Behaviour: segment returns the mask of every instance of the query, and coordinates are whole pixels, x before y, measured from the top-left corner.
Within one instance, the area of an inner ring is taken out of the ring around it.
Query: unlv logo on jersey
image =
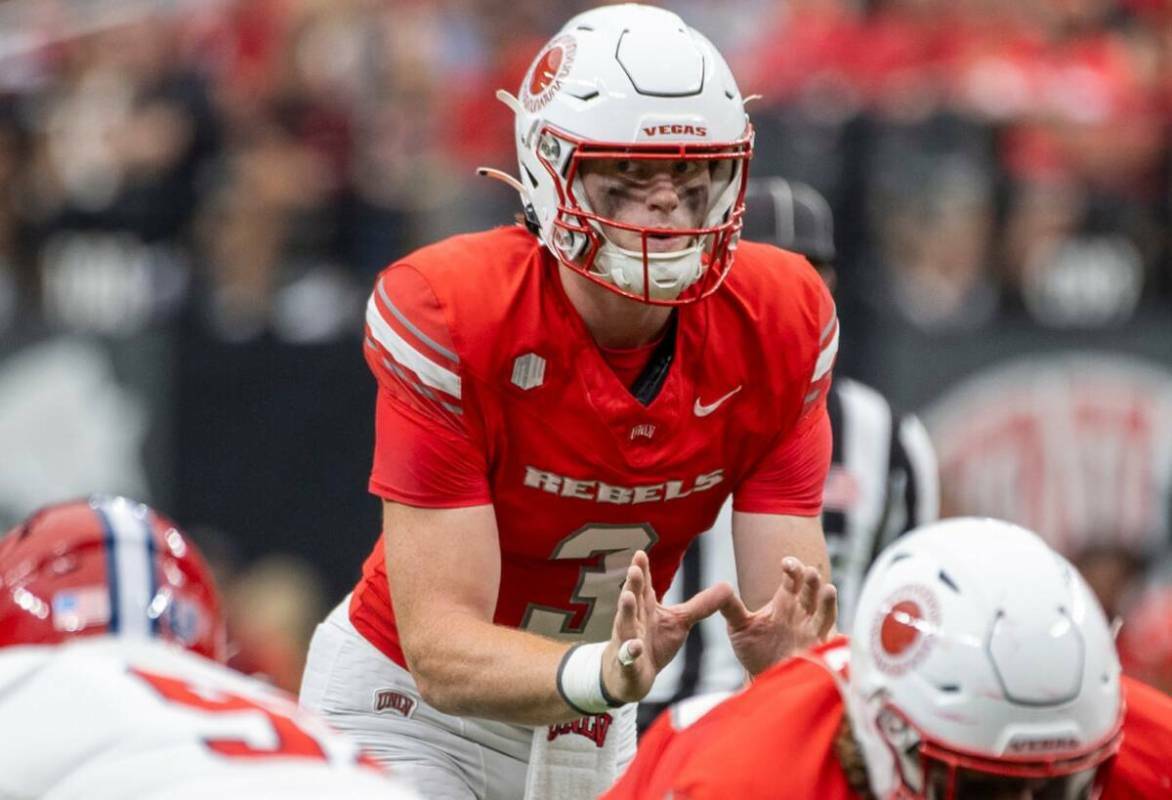
[[[598,748],[602,748],[605,743],[607,734],[614,718],[607,712],[599,715],[586,717],[567,723],[557,724],[548,726],[547,738],[551,741],[564,734],[577,734],[593,741]]]
[[[415,699],[399,691],[385,689],[376,691],[374,700],[373,709],[377,714],[386,711],[396,712],[406,718],[411,718],[417,704]]]

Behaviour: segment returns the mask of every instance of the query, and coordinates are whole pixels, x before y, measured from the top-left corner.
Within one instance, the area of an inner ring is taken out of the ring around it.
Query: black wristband
[[[614,698],[608,691],[603,680],[603,673],[600,668],[599,677],[599,685],[602,696],[608,707],[612,709],[619,708],[628,703]]]

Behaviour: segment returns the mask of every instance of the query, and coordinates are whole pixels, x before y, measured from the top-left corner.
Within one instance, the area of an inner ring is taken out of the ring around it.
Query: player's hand
[[[665,606],[658,602],[652,585],[648,558],[645,552],[639,550],[634,556],[620,595],[610,642],[603,654],[602,679],[607,691],[613,698],[627,702],[638,702],[649,692],[657,674],[674,656],[683,644],[692,625],[717,611],[736,596],[728,582],[722,582],[701,591],[681,604]]]
[[[757,611],[750,612],[736,594],[720,608],[726,619],[730,638],[736,656],[749,674],[755,676],[774,664],[807,648],[825,641],[833,629],[837,611],[836,587],[824,581],[816,568],[804,565],[797,558],[787,557],[782,562],[783,576],[778,590],[768,603]]]

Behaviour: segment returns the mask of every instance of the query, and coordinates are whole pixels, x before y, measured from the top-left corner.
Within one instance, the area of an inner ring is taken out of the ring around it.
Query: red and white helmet
[[[160,638],[221,662],[226,658],[226,636],[219,598],[210,570],[194,545],[174,524],[146,506],[120,497],[94,497],[40,509],[0,539],[0,646],[58,643],[73,637],[106,634],[131,638]]]
[[[658,305],[676,305],[698,300],[718,288],[729,270],[741,226],[748,164],[752,150],[752,132],[742,98],[726,62],[708,40],[669,11],[650,6],[627,4],[601,7],[576,16],[541,50],[524,78],[517,99],[503,91],[497,93],[514,111],[521,182],[510,182],[522,195],[527,222],[560,263],[627,297]],[[666,229],[634,225],[603,217],[590,208],[579,172],[585,159],[617,159],[708,161],[712,177],[709,208],[699,229]],[[657,235],[687,235],[692,243],[682,251],[648,252],[648,239]],[[641,234],[642,251],[621,248],[605,236],[601,224]]]
[[[1120,668],[1111,631],[1099,604],[1077,571],[1033,533],[1007,523],[989,519],[961,518],[924,526],[888,547],[870,571],[862,589],[854,621],[847,703],[853,731],[863,750],[873,790],[882,798],[994,797],[989,788],[1011,778],[1056,800],[1097,797],[1100,769],[1118,750],[1122,727]]]

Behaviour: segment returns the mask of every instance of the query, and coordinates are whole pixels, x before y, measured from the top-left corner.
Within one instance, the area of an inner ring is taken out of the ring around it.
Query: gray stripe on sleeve
[[[378,294],[396,319],[416,337],[440,354],[458,364],[459,359],[456,353],[446,348],[428,336],[405,317],[393,303],[386,292],[381,279],[377,285]]]

